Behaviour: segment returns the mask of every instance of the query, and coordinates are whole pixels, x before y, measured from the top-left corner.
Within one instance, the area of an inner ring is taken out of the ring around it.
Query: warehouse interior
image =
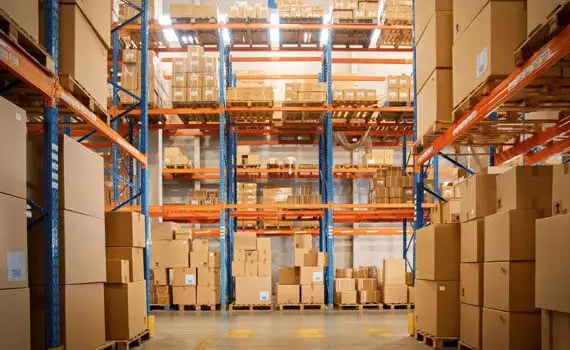
[[[156,349],[357,349],[570,350],[569,259],[565,253],[570,231],[570,3],[564,0],[233,0],[0,0],[0,105],[5,125],[0,131],[0,256],[0,307],[8,316],[0,320],[0,349],[101,350]]]

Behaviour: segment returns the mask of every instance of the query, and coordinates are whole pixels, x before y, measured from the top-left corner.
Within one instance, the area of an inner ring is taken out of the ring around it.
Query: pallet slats
[[[428,333],[418,330],[415,335],[416,340],[425,344],[435,349],[457,349],[459,341],[459,338],[455,337],[437,337],[433,336]]]
[[[326,305],[322,304],[279,304],[277,305],[276,305],[280,311],[287,310],[324,310]]]
[[[233,303],[229,305],[229,310],[230,312],[237,311],[273,311],[274,307],[272,304],[233,304]]]
[[[134,347],[141,346],[143,342],[149,340],[150,338],[150,334],[149,330],[145,330],[136,336],[128,340],[124,340],[116,341],[116,350],[128,350]]]

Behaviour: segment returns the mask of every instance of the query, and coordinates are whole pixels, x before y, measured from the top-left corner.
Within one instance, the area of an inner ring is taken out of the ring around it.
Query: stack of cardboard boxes
[[[324,9],[322,5],[314,4],[306,4],[304,0],[278,0],[277,3],[279,15],[282,18],[286,18],[288,21],[293,20],[296,18],[322,18],[324,15]]]
[[[226,98],[228,103],[233,104],[244,104],[249,105],[252,103],[261,103],[269,106],[273,105],[274,97],[274,93],[273,88],[269,87],[259,86],[253,86],[249,87],[245,86],[240,86],[236,87],[228,87],[226,90]]]
[[[145,217],[139,213],[127,212],[108,212],[105,217],[106,255],[107,259],[106,264],[107,278],[105,286],[105,327],[107,340],[129,340],[147,328],[146,282],[144,276],[143,254],[145,245]]]
[[[411,24],[412,20],[412,0],[382,0],[380,3],[380,16],[383,24]]]
[[[391,166],[389,167],[379,168],[369,186],[369,204],[385,204],[389,203],[393,204],[408,203],[412,203],[414,198],[413,189],[413,177],[410,175],[403,175],[401,168]]]
[[[373,167],[385,165],[389,167],[394,164],[394,150],[390,149],[375,149],[371,150],[367,150],[364,154],[362,158],[362,166],[367,167]]]
[[[168,93],[168,83],[162,74],[160,66],[160,61],[157,55],[154,51],[148,51],[148,93],[149,103],[151,107],[171,107],[170,95]],[[141,95],[141,54],[140,50],[132,49],[125,49],[123,52],[123,59],[121,69],[121,86],[137,96]],[[130,105],[139,101],[125,92],[119,90],[119,97],[121,104]]]
[[[206,56],[205,57],[203,47],[195,45],[189,45],[187,48],[187,55],[183,57],[173,57],[171,86],[172,102],[177,105],[185,105],[197,102],[209,102],[214,103],[218,101],[218,57]]]
[[[289,196],[293,195],[293,187],[267,187],[267,186],[263,188],[263,199],[262,197],[263,204],[275,204],[286,203]],[[291,227],[293,222],[279,219],[267,219],[263,221],[264,228]],[[276,211],[279,209],[273,209]]]
[[[164,147],[164,167],[192,167],[192,163],[186,155],[181,151],[179,147]]]
[[[338,305],[372,304],[378,304],[380,301],[380,291],[378,288],[378,280],[377,276],[374,276],[374,269],[369,267],[361,267],[357,269],[336,269],[335,273],[334,288],[334,303]]]
[[[404,304],[408,303],[408,286],[406,283],[405,259],[391,258],[383,260],[382,287],[382,302],[385,304]]]
[[[138,14],[138,11],[132,6],[122,1],[118,0],[113,0],[113,12],[118,14],[119,20],[122,23]],[[148,0],[148,14],[150,23],[157,22],[162,14],[163,4],[163,0]],[[141,0],[132,0],[130,2],[136,5],[141,6]],[[140,18],[138,18],[132,23],[140,23]]]
[[[321,195],[314,195],[312,185],[306,186],[299,186],[299,195],[289,195],[287,198],[287,204],[322,204]]]
[[[237,204],[248,204],[257,205],[257,183],[250,183],[238,182],[237,193]],[[257,219],[251,220],[238,220],[238,228],[257,228]],[[256,208],[248,208],[247,211],[256,211]]]
[[[326,83],[316,82],[307,82],[303,83],[285,83],[285,94],[284,103],[324,103],[326,99]]]
[[[236,305],[266,305],[272,303],[271,272],[271,238],[257,238],[255,233],[237,232],[234,236],[234,259],[232,262],[232,274],[235,278],[235,291],[236,295],[235,302]]]
[[[4,99],[0,97],[0,109],[4,118],[4,124],[0,131],[0,196],[0,258],[2,262],[0,266],[0,307],[9,317],[4,317],[0,323],[0,328],[2,332],[0,339],[0,348],[13,349],[30,349],[30,294],[28,278],[28,242],[26,232],[26,160],[26,112]],[[40,235],[38,242],[43,241],[43,232],[35,232]]]
[[[251,5],[246,2],[237,1],[230,7],[228,16],[230,22],[235,21],[255,20],[258,21],[267,21],[269,18],[269,10],[267,6],[262,4],[257,4]]]
[[[355,103],[377,102],[377,97],[375,89],[364,89],[348,88],[336,89],[336,87],[333,91],[333,101],[336,103],[350,104]]]
[[[377,20],[379,13],[379,3],[371,1],[343,0],[335,0],[332,4],[332,15],[333,23],[348,23],[359,22],[353,20],[362,20],[366,19]]]
[[[194,190],[189,198],[189,205],[215,205],[219,204],[219,193],[217,189],[215,190]]]
[[[196,20],[202,20],[206,19],[210,22],[217,23],[218,10],[217,5],[205,5],[183,4],[179,4],[171,3],[169,6],[169,12],[173,23],[184,23],[193,22]]]
[[[392,102],[407,103],[413,101],[413,80],[410,76],[406,75],[389,75],[387,78],[385,99],[388,103]]]

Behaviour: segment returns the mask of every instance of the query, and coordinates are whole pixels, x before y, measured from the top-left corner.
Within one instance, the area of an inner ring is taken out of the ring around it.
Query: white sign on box
[[[195,275],[191,274],[186,274],[185,277],[185,284],[188,285],[196,285],[196,280]]]
[[[477,55],[476,62],[476,77],[478,78],[487,71],[488,67],[488,51],[486,47]]]
[[[7,252],[7,270],[8,274],[7,278],[9,282],[24,281],[26,280],[26,274],[25,265],[26,261],[24,252]]]
[[[313,282],[323,282],[323,272],[319,271],[317,272],[313,272],[312,279]]]
[[[262,301],[269,301],[270,299],[270,295],[269,291],[260,291],[259,294],[259,300]]]

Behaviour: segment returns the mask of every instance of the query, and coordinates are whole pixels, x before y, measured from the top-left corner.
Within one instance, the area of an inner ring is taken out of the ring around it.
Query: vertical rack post
[[[60,304],[59,281],[59,241],[58,218],[59,194],[58,156],[59,152],[58,125],[58,109],[57,104],[46,107],[44,111],[44,184],[45,194],[44,205],[46,217],[44,219],[44,249],[45,321],[45,344],[48,349],[60,348]],[[58,71],[59,41],[59,5],[57,0],[44,0],[44,45],[47,51],[54,58],[54,72],[57,77]]]
[[[435,155],[432,159],[433,175],[433,192],[438,195],[440,195],[439,190],[439,156]]]
[[[111,33],[112,37],[112,81],[117,84],[112,84],[112,103],[114,107],[117,107],[119,102],[118,90],[119,50],[119,32],[113,29]],[[112,171],[114,174],[118,174],[118,146],[113,143],[111,147],[111,161]],[[119,200],[118,181],[115,176],[112,176],[112,184],[113,202],[118,204]],[[118,131],[118,119],[114,117],[110,124],[114,131]]]
[[[405,177],[407,174],[407,139],[406,135],[402,135],[402,162],[401,160],[402,167],[402,173]],[[403,259],[406,259],[407,251],[407,220],[403,218],[402,225],[402,253]],[[407,120],[403,120],[404,126],[405,126]],[[406,265],[406,271],[407,269],[407,263]]]
[[[226,141],[226,113],[223,109],[219,115],[219,148],[220,185],[219,189],[220,203],[222,207],[220,214],[220,270],[220,287],[221,309],[224,310],[228,300],[228,246],[226,240],[227,219],[231,217],[229,210],[225,208],[227,191],[226,193],[228,177],[227,176],[228,172],[226,168],[226,160],[227,154]],[[219,54],[219,67],[218,71],[219,91],[219,105],[225,107],[225,94],[224,65],[225,61],[223,35],[223,29],[219,28],[219,40],[218,44]]]
[[[231,122],[230,112],[225,112],[228,138],[226,146],[227,150],[226,162],[227,174],[227,200],[228,204],[236,204],[237,192],[237,174],[236,161],[237,135],[235,127],[238,127]],[[232,275],[231,261],[233,260],[233,242],[235,229],[237,226],[236,219],[231,216],[231,209],[228,209],[227,214],[227,277],[228,284],[227,291],[227,301],[234,300],[234,285]],[[230,60],[230,45],[224,47],[225,57],[219,59],[224,59],[225,65],[225,72],[226,76],[224,81],[220,83],[223,86],[233,86],[231,61]]]
[[[495,146],[491,146],[489,149],[489,164],[490,166],[494,166],[495,165],[495,161],[496,147]],[[498,116],[497,112],[492,112],[489,117],[491,121],[492,120],[498,120]]]

